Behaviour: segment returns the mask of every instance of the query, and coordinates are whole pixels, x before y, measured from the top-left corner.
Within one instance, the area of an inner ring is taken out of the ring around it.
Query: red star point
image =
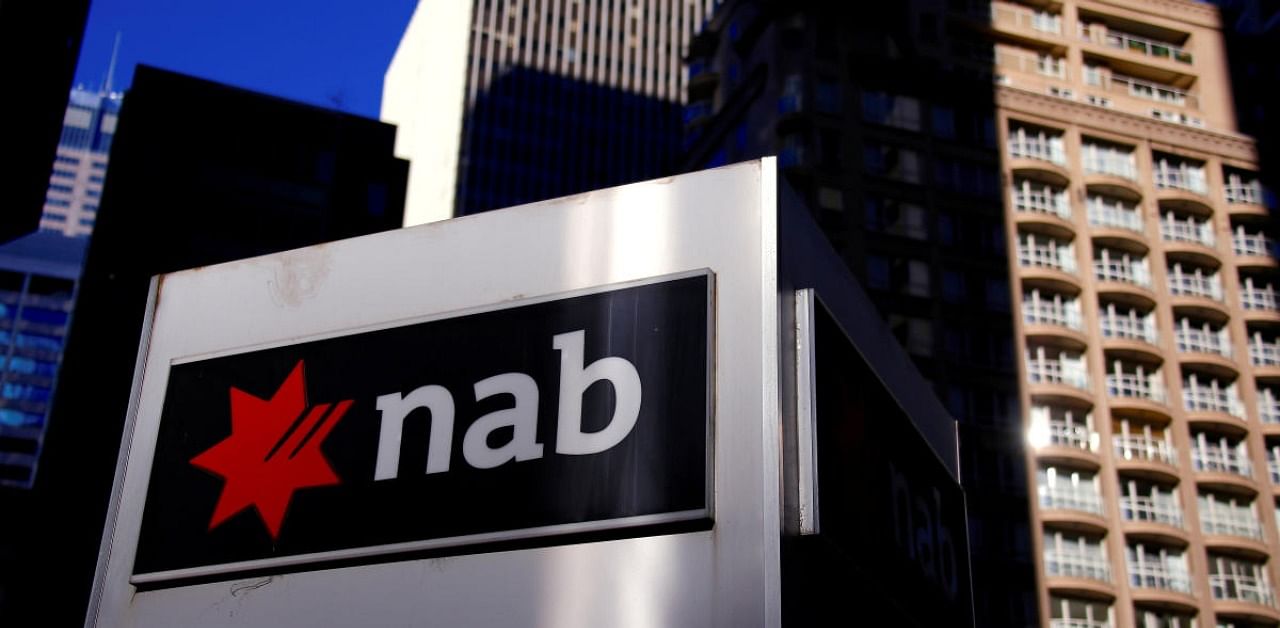
[[[245,509],[255,508],[273,540],[277,539],[294,492],[300,489],[339,484],[340,480],[319,448],[321,444],[352,404],[352,400],[306,406],[304,363],[300,360],[270,399],[262,399],[234,387],[230,391],[232,433],[227,438],[190,460],[192,465],[223,478],[224,485],[209,524],[211,530]]]

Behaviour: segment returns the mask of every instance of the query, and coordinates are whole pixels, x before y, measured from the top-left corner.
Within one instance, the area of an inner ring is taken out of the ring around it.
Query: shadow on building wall
[[[967,500],[976,626],[1039,626],[1022,416],[1020,410],[1008,255],[989,24],[980,14],[990,4],[916,0],[908,3],[839,3],[742,0],[727,2],[710,25],[690,46],[683,170],[690,171],[776,153],[786,180],[804,199],[830,240],[868,291],[899,340],[959,423],[962,481]],[[784,590],[784,618],[800,621],[816,608],[841,614],[860,614],[876,601],[877,566],[856,555],[816,562],[824,550],[783,564],[795,573],[819,567],[828,577],[805,577],[816,589],[800,593]],[[876,618],[882,625],[910,625],[911,610],[882,604]]]
[[[465,116],[458,182],[457,215],[465,215],[670,175],[674,173],[681,137],[681,105],[645,95],[523,67],[514,67],[495,79],[488,89],[481,92]]]

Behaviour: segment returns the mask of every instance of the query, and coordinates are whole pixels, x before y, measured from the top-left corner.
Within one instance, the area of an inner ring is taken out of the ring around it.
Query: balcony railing
[[[1156,162],[1155,181],[1157,188],[1164,189],[1175,189],[1193,192],[1199,194],[1204,194],[1208,191],[1203,169],[1186,166],[1169,166],[1162,162]]]
[[[1161,218],[1161,232],[1163,240],[1173,242],[1188,242],[1213,247],[1215,243],[1214,230],[1209,222],[1198,222],[1192,219],[1179,220],[1171,214],[1167,214]]]
[[[1117,314],[1107,309],[1099,312],[1099,321],[1103,337],[1145,341],[1152,344],[1156,342],[1155,326],[1150,315],[1140,316],[1134,315],[1130,309],[1130,315]]]
[[[1050,628],[1113,628],[1112,623],[1108,620],[1093,620],[1081,618],[1052,618],[1049,624]]]
[[[1271,483],[1273,484],[1280,485],[1280,462],[1274,459],[1269,456],[1268,463],[1268,469]]]
[[[1257,396],[1257,401],[1259,417],[1261,422],[1269,424],[1280,424],[1280,398],[1272,394],[1270,388],[1260,387]]]
[[[991,24],[995,26],[1012,30],[1029,31],[1040,33],[1061,34],[1061,19],[1060,15],[1039,11],[1035,11],[1024,7],[998,2],[993,2],[990,7]]]
[[[1108,227],[1124,229],[1140,233],[1143,231],[1142,215],[1136,210],[1119,204],[1108,204],[1092,196],[1087,203],[1088,219],[1091,226]]]
[[[1056,576],[1082,578],[1107,582],[1111,581],[1110,563],[1102,556],[1085,554],[1074,552],[1055,551],[1051,548],[1046,548],[1044,553],[1045,567],[1048,576]]]
[[[1168,84],[1157,83],[1119,74],[1107,74],[1096,71],[1085,75],[1087,84],[1098,86],[1110,93],[1147,100],[1169,105],[1199,109],[1198,97]]]
[[[1254,287],[1247,282],[1241,289],[1241,304],[1243,309],[1254,311],[1280,311],[1280,301],[1277,297],[1277,292],[1269,285],[1265,287]]]
[[[1220,510],[1216,509],[1212,510],[1201,508],[1201,527],[1204,534],[1227,535],[1260,540],[1263,538],[1261,526],[1256,517],[1247,511],[1235,512],[1224,507]]]
[[[1022,73],[1032,73],[1055,78],[1067,79],[1067,62],[1065,58],[1048,55],[1019,52],[1005,48],[996,48],[996,65],[1001,68],[1007,68]]]
[[[1207,275],[1197,269],[1192,273],[1187,273],[1182,270],[1180,265],[1175,264],[1168,272],[1168,287],[1171,294],[1178,296],[1193,296],[1221,301],[1223,297],[1221,283],[1217,274]]]
[[[1092,451],[1097,438],[1097,434],[1084,425],[1063,423],[1056,421],[1049,421],[1049,444],[1057,446],[1081,449],[1087,451]]]
[[[1202,447],[1198,444],[1193,444],[1192,453],[1192,460],[1195,471],[1227,473],[1251,478],[1251,467],[1249,459],[1244,455],[1232,448],[1225,448],[1209,443]]]
[[[1137,169],[1133,154],[1105,147],[1087,143],[1083,145],[1082,164],[1085,172],[1091,174],[1105,174],[1133,180],[1137,180]]]
[[[1275,241],[1264,234],[1246,234],[1241,226],[1232,236],[1233,251],[1236,256],[1275,257]]]
[[[1171,443],[1151,438],[1141,435],[1114,435],[1113,440],[1116,456],[1123,460],[1157,462],[1171,465],[1176,464],[1176,453]]]
[[[1046,186],[1033,187],[1029,185],[1019,187],[1015,186],[1011,191],[1014,207],[1018,212],[1031,212],[1055,215],[1067,220],[1071,220],[1071,210],[1065,192]]]
[[[1143,375],[1127,373],[1111,373],[1106,376],[1108,394],[1113,397],[1142,399],[1161,403],[1165,402],[1165,391],[1159,382],[1158,375]]]
[[[1055,142],[1053,138],[1028,135],[1024,136],[1014,136],[1009,137],[1008,146],[1010,156],[1014,158],[1025,158],[1045,161],[1060,165],[1065,165],[1066,161],[1065,153],[1060,140]]]
[[[1095,276],[1099,281],[1112,281],[1128,283],[1143,287],[1150,287],[1150,276],[1145,263],[1136,263],[1132,261],[1123,259],[1097,259],[1093,260]]]
[[[1222,332],[1209,330],[1202,328],[1185,327],[1179,326],[1175,331],[1175,337],[1178,351],[1184,353],[1206,353],[1231,358],[1231,348],[1229,343]]]
[[[1184,382],[1183,391],[1184,408],[1189,411],[1208,411],[1221,412],[1240,418],[1244,416],[1242,403],[1234,393],[1226,389],[1216,388]]]
[[[1080,23],[1079,28],[1080,36],[1087,41],[1113,48],[1126,50],[1148,56],[1169,59],[1186,64],[1191,64],[1193,60],[1192,54],[1181,47],[1165,42],[1141,37],[1118,31],[1110,30],[1099,25]]]
[[[1177,504],[1171,497],[1155,498],[1148,496],[1137,496],[1121,495],[1120,500],[1122,518],[1127,521],[1159,523],[1183,529],[1183,520],[1181,511]]]
[[[1228,600],[1248,602],[1271,607],[1275,607],[1276,603],[1274,594],[1269,584],[1262,578],[1241,574],[1210,574],[1209,579],[1212,597],[1219,600]]]
[[[1263,189],[1259,181],[1252,181],[1251,182],[1229,183],[1225,186],[1225,198],[1228,203],[1237,204],[1249,204],[1264,205],[1264,199]]]
[[[1273,341],[1269,342],[1265,341],[1258,335],[1251,339],[1249,347],[1251,365],[1258,366],[1280,366],[1280,341]]]
[[[1074,274],[1077,269],[1073,247],[1069,245],[1058,245],[1053,239],[1047,242],[1037,241],[1032,237],[1026,242],[1019,242],[1018,248],[1019,262],[1022,267],[1037,267],[1048,268]]]
[[[1048,486],[1040,486],[1039,490],[1040,504],[1042,508],[1072,510],[1102,515],[1103,511],[1102,504],[1100,497],[1096,492],[1084,489],[1076,489]]]
[[[1057,301],[1037,299],[1024,299],[1022,305],[1024,322],[1028,324],[1049,324],[1076,330],[1082,330],[1081,312],[1077,301]]]
[[[1138,565],[1129,565],[1130,584],[1135,587],[1167,590],[1186,593],[1191,593],[1189,579],[1186,573],[1169,569],[1157,562],[1151,562]]]
[[[1028,378],[1031,383],[1061,384],[1083,389],[1088,389],[1088,377],[1081,369],[1065,365],[1055,357],[1042,360],[1038,359],[1034,356],[1029,356],[1027,365],[1028,371]]]

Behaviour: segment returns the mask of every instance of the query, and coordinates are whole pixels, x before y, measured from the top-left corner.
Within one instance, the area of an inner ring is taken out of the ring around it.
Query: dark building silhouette
[[[13,91],[0,107],[0,169],[4,174],[0,181],[0,243],[35,230],[39,224],[73,78],[89,9],[89,0],[72,0],[55,2],[0,2],[0,71]]]
[[[1280,80],[1280,58],[1275,54],[1280,42],[1280,4],[1263,0],[1211,0],[1219,7],[1230,75],[1237,126],[1239,130],[1257,140],[1260,166],[1260,179],[1271,195],[1280,185],[1280,117],[1276,110],[1276,85]],[[1275,207],[1274,199],[1269,199],[1268,206]]]
[[[947,2],[839,3],[798,1],[743,0],[726,2],[690,47],[684,169],[690,171],[775,153],[786,177],[870,295],[918,366],[960,424],[962,484],[966,492],[977,626],[1037,626],[1036,585],[1017,374],[991,66],[966,62],[954,51],[984,45],[983,34],[959,28],[949,19]],[[837,614],[869,612],[840,590],[874,591],[879,566],[864,553],[833,561],[831,551],[792,555],[789,568],[799,572],[822,571],[810,587],[784,594],[784,618],[802,625],[815,607]],[[876,625],[914,625],[910,608],[883,605],[870,615]]]
[[[6,625],[76,625],[83,620],[128,403],[151,276],[395,228],[401,224],[407,163],[392,156],[395,128],[376,121],[288,101],[140,65],[136,71],[111,152],[111,168],[85,264],[38,472],[32,490],[0,494],[6,513],[23,513],[2,518],[5,568],[0,573],[0,614]],[[210,303],[211,308],[235,308],[235,303]]]

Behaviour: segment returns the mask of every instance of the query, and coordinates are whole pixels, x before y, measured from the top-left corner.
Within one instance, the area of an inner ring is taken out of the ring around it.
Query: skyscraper
[[[114,135],[123,94],[104,90],[93,91],[78,87],[71,91],[69,102],[49,184],[49,189],[40,223],[40,229],[57,231],[69,237],[83,236],[90,234],[101,196],[112,139]]]
[[[421,1],[385,76],[382,119],[399,126],[396,154],[411,161],[406,207],[406,222],[414,224],[673,174],[681,140],[680,118],[685,79],[682,58],[687,41],[707,19],[717,0],[626,0],[566,0],[475,2]]]
[[[0,518],[0,561],[23,569],[0,570],[0,615],[6,623],[64,625],[83,620],[131,389],[135,361],[143,335],[150,278],[156,274],[275,252],[398,227],[401,222],[406,164],[392,155],[395,129],[376,121],[300,104],[140,65],[136,70],[112,146],[111,171],[86,257],[39,467],[31,489],[19,491],[0,485],[0,497],[16,516]],[[309,279],[298,276],[290,285],[301,292],[282,291],[286,298],[304,298]],[[56,580],[59,605],[48,605],[40,592]],[[324,267],[300,262],[298,273],[322,272]],[[236,307],[234,303],[210,303],[210,309]]]
[[[904,342],[961,421],[962,470],[968,495],[979,625],[1116,626],[1254,626],[1280,623],[1273,584],[1280,541],[1275,494],[1280,483],[1280,392],[1275,248],[1253,140],[1237,133],[1218,14],[1212,5],[1182,0],[1068,0],[1058,3],[958,1],[859,12],[861,20],[762,2],[732,2],[710,41],[693,49],[701,70],[691,78],[690,168],[776,150],[840,247],[892,321],[901,321]],[[1018,577],[1036,575],[1025,613],[1019,610]],[[868,15],[888,16],[881,33],[828,24],[876,23]],[[1034,493],[1021,520],[1015,511],[1022,486]],[[985,300],[986,322],[966,321],[974,303]],[[732,37],[757,25],[755,41]],[[999,366],[982,380],[985,359]]]

